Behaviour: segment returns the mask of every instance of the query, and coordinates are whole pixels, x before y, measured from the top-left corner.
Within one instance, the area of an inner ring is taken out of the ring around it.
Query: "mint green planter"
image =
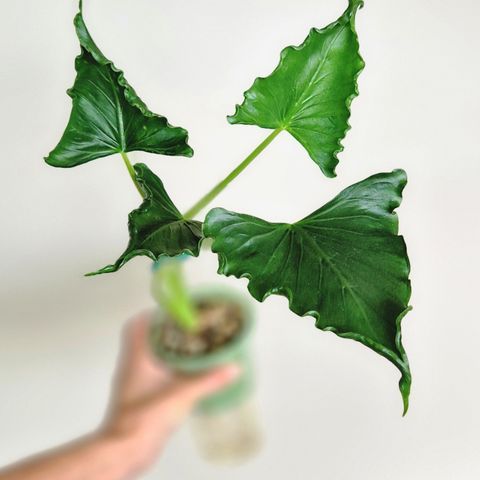
[[[242,310],[244,321],[242,328],[234,339],[214,352],[200,356],[180,356],[164,350],[159,340],[159,326],[165,318],[165,313],[160,305],[153,322],[150,338],[152,349],[156,355],[176,371],[188,374],[199,373],[229,363],[238,363],[242,369],[242,373],[238,380],[220,392],[209,397],[200,403],[198,408],[201,412],[212,413],[231,408],[239,404],[249,396],[253,389],[253,371],[249,348],[254,322],[254,316],[251,303],[243,296],[234,290],[221,286],[215,285],[193,289],[191,294],[194,302],[205,300],[227,300],[240,306]],[[153,285],[152,291],[155,292],[155,285]]]

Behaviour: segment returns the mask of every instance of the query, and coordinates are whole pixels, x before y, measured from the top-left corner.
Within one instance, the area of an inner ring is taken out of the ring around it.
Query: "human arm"
[[[148,347],[147,337],[149,324],[149,314],[141,314],[126,326],[122,350],[113,387],[109,409],[102,425],[92,433],[67,445],[33,457],[0,471],[0,480],[131,480],[150,466],[162,450],[171,434],[188,414],[198,400],[224,387],[238,375],[238,367],[231,365],[194,377],[187,377],[172,373],[154,358]]]

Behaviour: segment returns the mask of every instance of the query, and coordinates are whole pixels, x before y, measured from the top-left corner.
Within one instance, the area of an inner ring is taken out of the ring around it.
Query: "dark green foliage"
[[[315,317],[317,328],[334,332],[343,337],[358,340],[393,362],[402,372],[400,387],[406,411],[411,380],[408,361],[401,343],[400,320],[408,309],[410,295],[409,262],[403,237],[398,236],[398,219],[393,210],[401,204],[401,193],[407,181],[405,173],[400,169],[388,174],[378,174],[347,188],[331,201],[295,224],[271,223],[252,216],[230,212],[220,208],[211,209],[205,220],[204,235],[214,239],[212,250],[219,255],[219,273],[249,279],[248,290],[260,302],[273,293],[288,297],[290,309],[300,316],[311,315]]]
[[[230,123],[249,124],[271,129],[279,128],[287,131],[301,143],[326,176],[331,177],[335,176],[335,168],[338,162],[337,153],[343,149],[340,143],[349,128],[350,105],[354,97],[358,95],[356,79],[364,67],[364,63],[359,54],[359,46],[354,24],[356,10],[364,3],[357,0],[350,0],[348,8],[338,20],[321,30],[313,28],[304,42],[299,47],[287,47],[282,51],[279,65],[271,75],[265,78],[257,78],[251,88],[246,92],[244,101],[229,118]]]
[[[139,208],[131,212],[129,216],[129,226],[130,240],[126,250],[116,262],[88,275],[114,272],[135,256],[144,255],[154,260],[158,260],[162,256],[174,256],[185,253],[195,256],[199,256],[199,250],[202,237],[202,226],[200,222],[192,220],[185,220],[168,196],[160,179],[143,164],[139,163],[134,166],[137,181],[145,194],[145,199]]]
[[[59,143],[45,160],[48,164],[58,167],[72,167],[116,153],[140,150],[157,154],[190,156],[194,153],[187,143],[188,134],[183,128],[169,126],[166,118],[151,112],[128,83],[121,71],[117,69],[111,61],[106,58],[95,44],[88,31],[80,11],[73,20],[81,47],[81,53],[76,59],[75,65],[77,73],[74,85],[68,92],[73,104],[69,122]]]

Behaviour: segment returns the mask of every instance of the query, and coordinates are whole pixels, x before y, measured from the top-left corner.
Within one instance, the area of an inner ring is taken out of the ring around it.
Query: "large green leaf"
[[[264,128],[286,130],[301,143],[326,176],[331,177],[335,176],[335,168],[338,163],[337,153],[344,149],[340,143],[349,128],[350,105],[354,97],[358,95],[356,79],[365,65],[359,53],[359,46],[354,23],[356,11],[364,3],[360,0],[349,0],[349,6],[345,12],[337,21],[322,29],[312,29],[304,42],[298,47],[289,46],[282,51],[279,65],[270,76],[256,79],[251,88],[245,92],[242,105],[237,105],[235,114],[227,118],[230,123],[257,125]]]
[[[74,86],[67,92],[72,99],[73,105],[69,121],[61,140],[52,152],[45,159],[48,164],[58,167],[72,167],[116,153],[140,150],[158,154],[191,156],[193,152],[187,143],[188,135],[185,129],[170,126],[166,118],[151,112],[127,82],[122,72],[115,68],[114,64],[104,56],[92,39],[86,27],[81,10],[74,19],[74,23],[81,47],[81,53],[76,59],[75,65],[77,73]]]
[[[398,234],[398,219],[393,210],[401,204],[401,193],[406,183],[406,173],[400,169],[389,173],[378,174],[347,188],[331,201],[310,215],[293,224],[268,222],[255,217],[215,208],[208,213],[204,225],[204,236],[213,238],[212,250],[219,255],[219,273],[249,278],[248,288],[253,297],[261,302],[272,293],[288,297],[290,309],[298,315],[310,315],[315,317],[317,327],[361,342],[394,363],[401,370],[400,390],[407,410],[411,379],[408,361],[401,342],[400,322],[408,307],[410,295],[409,264],[404,240]]]
[[[195,256],[199,255],[200,244],[202,240],[202,226],[201,222],[190,220],[185,220],[166,192],[162,182],[145,164],[138,163],[134,167],[137,181],[145,194],[145,199],[139,208],[129,213],[129,226],[130,240],[126,250],[116,262],[88,275],[92,275],[115,272],[134,256],[144,255],[154,260],[158,260],[162,256],[174,256],[185,253]]]

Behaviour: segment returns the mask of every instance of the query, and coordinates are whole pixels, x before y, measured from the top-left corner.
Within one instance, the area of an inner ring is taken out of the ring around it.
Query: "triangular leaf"
[[[208,213],[204,225],[204,235],[214,239],[212,249],[219,257],[219,273],[249,278],[248,288],[253,297],[261,302],[272,293],[288,297],[290,309],[298,315],[310,315],[315,317],[317,327],[361,342],[393,362],[401,370],[400,390],[407,410],[411,379],[407,357],[401,343],[400,320],[407,311],[411,291],[409,279],[409,263],[403,237],[398,236],[398,219],[393,210],[401,204],[401,193],[406,183],[406,174],[401,169],[388,173],[378,174],[347,188],[331,201],[307,217],[294,224],[270,223],[255,217],[215,208]]]
[[[128,83],[120,70],[116,69],[113,63],[104,56],[92,39],[86,27],[81,10],[74,19],[74,23],[81,47],[81,53],[76,59],[75,66],[77,73],[74,86],[67,92],[72,99],[73,106],[67,127],[59,143],[45,160],[48,164],[58,167],[72,167],[116,153],[140,150],[157,154],[190,156],[194,153],[187,143],[188,135],[185,129],[169,125],[167,119],[150,111]]]
[[[134,166],[137,181],[145,194],[145,199],[141,206],[129,214],[129,226],[130,240],[126,250],[114,264],[106,266],[98,271],[87,274],[92,275],[115,272],[133,257],[141,255],[147,256],[153,260],[157,260],[162,256],[174,256],[185,253],[198,257],[202,237],[202,226],[201,222],[190,220],[185,220],[173,203],[164,188],[162,181],[144,164],[139,163]]]
[[[287,131],[301,143],[326,176],[331,177],[335,176],[335,168],[338,163],[337,153],[343,150],[341,142],[349,128],[350,105],[354,97],[358,95],[357,78],[365,65],[359,53],[359,46],[354,23],[356,11],[364,3],[359,0],[350,0],[348,9],[337,21],[322,29],[312,29],[304,42],[297,47],[287,47],[282,51],[279,65],[270,76],[256,79],[251,88],[244,93],[245,98],[241,106],[237,105],[235,114],[227,118],[230,123],[249,124],[271,129],[283,129]]]

